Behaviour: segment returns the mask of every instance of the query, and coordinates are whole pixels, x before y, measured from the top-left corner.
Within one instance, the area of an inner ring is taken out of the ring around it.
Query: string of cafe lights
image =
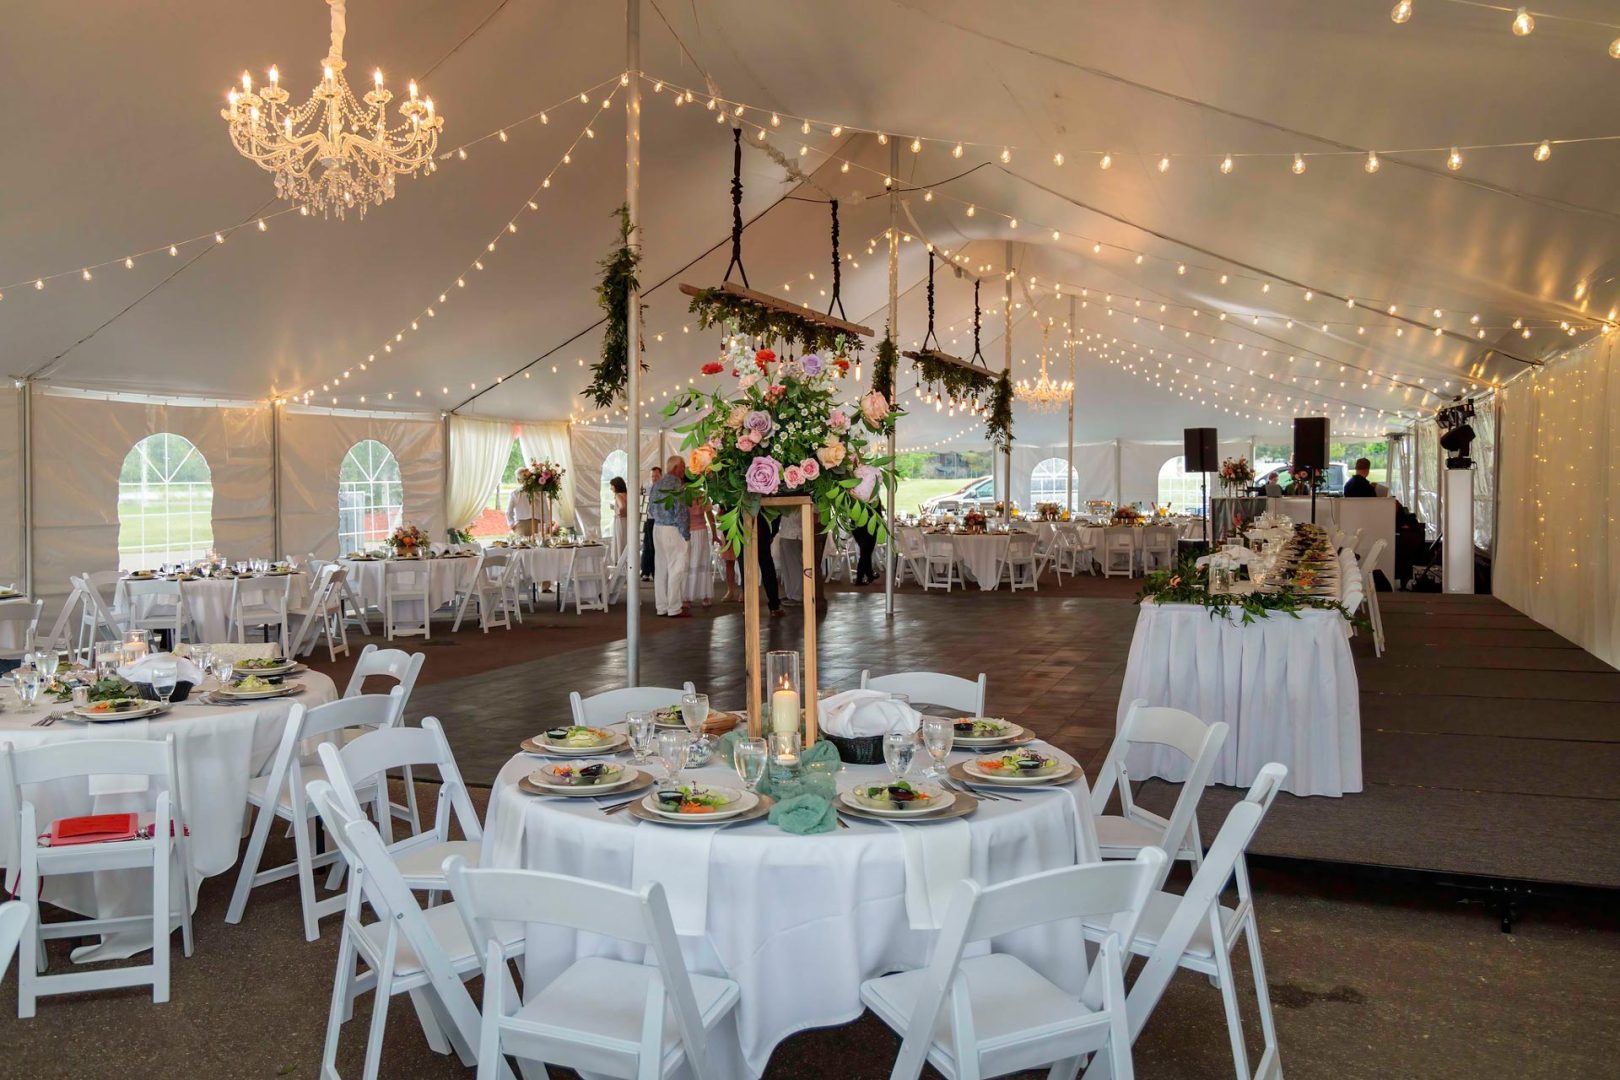
[[[1512,6],[1485,2],[1481,0],[1431,0],[1472,8],[1501,13],[1509,17],[1505,27],[1516,37],[1527,37],[1533,33],[1537,19],[1559,21],[1598,28],[1611,32],[1620,31],[1620,24],[1546,11],[1532,11],[1525,5]],[[1390,12],[1390,19],[1399,26],[1409,22],[1416,10],[1416,0],[1397,0]],[[1620,36],[1615,36],[1607,45],[1607,55],[1613,59],[1620,59]]]
[[[427,303],[382,343],[380,352],[374,351],[322,384],[319,393],[329,395],[336,386],[351,379],[352,374],[366,372],[394,353],[396,346],[403,346],[407,334],[417,333],[427,320],[436,319],[439,308],[447,306],[458,291],[467,288],[470,279],[486,269],[486,259],[495,253],[502,240],[519,232],[518,223],[525,213],[540,211],[539,198],[550,187],[557,172],[571,163],[581,144],[595,139],[595,125],[610,107],[617,91],[615,87],[600,103],[585,124],[538,184],[469,262],[438,293],[436,302]],[[299,400],[308,405],[317,392],[312,388],[285,395],[282,400]],[[396,392],[386,391],[385,400],[393,400]],[[416,398],[421,398],[424,392],[418,387],[414,392]],[[440,394],[448,396],[450,387],[444,385]],[[367,395],[361,394],[358,403],[367,404]],[[332,395],[331,404],[336,405],[340,399]],[[477,382],[469,385],[476,390]],[[526,369],[524,377],[531,375]],[[497,383],[505,380],[497,377]]]
[[[96,277],[100,272],[115,269],[134,270],[147,259],[157,256],[178,258],[182,253],[201,245],[225,243],[239,233],[265,233],[276,219],[292,214],[308,218],[308,206],[288,206],[246,221],[239,221],[222,228],[207,230],[182,239],[176,239],[107,259],[45,274],[41,274],[0,285],[0,302],[16,294],[44,291],[55,282],[70,278],[88,282],[105,279]],[[441,153],[437,160],[441,161],[454,157],[465,160],[467,148],[492,139],[505,143],[509,140],[508,132],[537,119],[543,124],[550,124],[549,113],[573,103],[588,103],[599,90],[616,82],[624,83],[625,77],[621,72],[531,115]]]

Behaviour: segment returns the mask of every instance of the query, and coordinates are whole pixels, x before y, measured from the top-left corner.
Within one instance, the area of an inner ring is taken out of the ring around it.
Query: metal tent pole
[[[272,558],[283,558],[289,554],[283,550],[283,536],[281,482],[281,405],[279,400],[272,400],[270,404],[272,527]],[[444,457],[448,461],[448,446]]]
[[[34,538],[33,459],[34,455],[33,418],[34,384],[30,377],[20,387],[21,486],[22,500],[20,519],[22,566],[25,596],[36,596],[34,565]]]
[[[888,450],[891,466],[886,486],[886,525],[888,536],[885,546],[885,566],[884,585],[886,617],[893,618],[895,611],[894,600],[897,534],[896,515],[897,483],[893,463],[897,453],[897,424],[891,423],[888,438]],[[899,192],[897,183],[890,188],[889,203],[888,307],[886,334],[898,350],[897,321],[899,253]],[[890,140],[890,176],[898,178],[899,156],[899,140]],[[884,390],[892,399],[897,397],[896,386],[892,385]],[[892,379],[897,384],[897,372]]]
[[[1076,302],[1071,294],[1069,309],[1068,341],[1070,386],[1068,414],[1068,471],[1066,508],[1073,514],[1075,510],[1076,479],[1074,462],[1076,397],[1077,391],[1075,354],[1077,325],[1076,320]]]
[[[1013,310],[1012,301],[1013,243],[1009,240],[1006,244],[1006,272],[1004,276],[1004,368],[1009,379],[1012,365]],[[1002,520],[1004,524],[1010,522],[1011,508],[1011,439],[1004,445],[1002,467]]]
[[[638,496],[641,474],[640,435],[640,387],[641,339],[640,290],[632,288],[628,298],[627,321],[627,453],[634,490],[629,493],[625,543],[628,556],[626,567],[626,686],[639,685],[640,576],[638,554],[642,531],[640,502]],[[632,247],[639,245],[640,117],[640,76],[641,0],[627,0],[626,7],[628,93],[626,99],[626,202]]]

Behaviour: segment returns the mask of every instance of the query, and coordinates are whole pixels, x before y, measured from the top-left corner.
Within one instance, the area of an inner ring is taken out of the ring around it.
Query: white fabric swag
[[[511,422],[485,420],[452,415],[449,422],[449,456],[448,479],[445,501],[447,527],[464,528],[477,518],[498,488],[509,456],[514,433]]]
[[[565,471],[554,519],[561,525],[570,526],[575,524],[576,489],[579,479],[574,470],[570,438],[570,425],[562,423],[527,422],[518,427],[516,434],[525,464],[532,461],[548,461],[560,465]]]

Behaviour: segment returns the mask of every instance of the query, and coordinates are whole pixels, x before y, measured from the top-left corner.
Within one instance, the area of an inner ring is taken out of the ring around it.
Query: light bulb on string
[[[1620,59],[1620,37],[1616,37],[1609,45],[1607,50],[1608,56],[1614,59]]]
[[[1364,169],[1369,175],[1378,172],[1382,164],[1375,151],[1369,151],[1364,165]]]
[[[1161,174],[1166,173],[1170,165],[1170,158],[1167,156],[1161,156],[1157,164],[1157,169]]]
[[[1230,174],[1234,168],[1234,163],[1232,157],[1228,154],[1223,159],[1220,164],[1219,169],[1222,174]]]
[[[1452,147],[1446,160],[1446,165],[1449,171],[1458,171],[1462,167],[1463,161],[1463,157],[1458,148]]]
[[[1533,157],[1536,162],[1544,162],[1548,160],[1551,153],[1550,141],[1544,140],[1537,145],[1533,153]],[[1620,39],[1617,39],[1616,44],[1620,44]]]
[[[1011,159],[1010,148],[1004,146],[999,156],[999,160],[1004,164],[1009,164]]]
[[[1395,24],[1405,24],[1411,17],[1413,10],[1413,0],[1399,0],[1392,9],[1390,17]]]
[[[1301,154],[1295,153],[1291,166],[1291,170],[1296,176],[1306,171],[1307,166],[1304,158]]]
[[[1112,162],[1112,158],[1110,153],[1104,152],[1099,160],[1099,167],[1104,170],[1111,168]]]
[[[1515,12],[1511,27],[1513,34],[1520,37],[1528,36],[1534,30],[1535,22],[1533,17],[1526,7],[1520,6]]]

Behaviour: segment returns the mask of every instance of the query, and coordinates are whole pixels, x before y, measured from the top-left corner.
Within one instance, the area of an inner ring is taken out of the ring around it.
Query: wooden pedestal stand
[[[739,556],[743,562],[748,708],[748,732],[751,737],[760,737],[763,731],[761,669],[762,661],[759,599],[761,589],[760,570],[757,550],[757,518],[750,516],[743,521],[744,547]],[[804,711],[804,747],[816,741],[818,713],[816,638],[816,569],[813,560],[802,559],[804,579],[803,601],[804,639],[801,654],[803,673],[801,705]],[[816,533],[814,502],[807,496],[782,496],[761,499],[761,507],[800,508],[803,542],[812,551]]]

